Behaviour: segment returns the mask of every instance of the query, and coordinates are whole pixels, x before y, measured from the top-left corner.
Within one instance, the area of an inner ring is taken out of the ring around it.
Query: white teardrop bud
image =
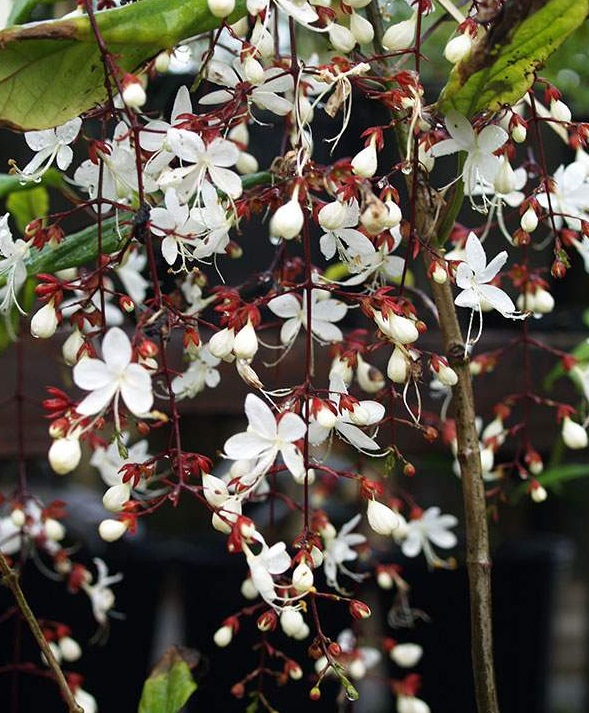
[[[327,204],[321,208],[318,214],[318,220],[321,227],[327,231],[335,231],[342,227],[347,215],[347,208],[345,204],[340,201],[334,201]]]
[[[208,344],[210,353],[215,357],[219,359],[225,359],[231,352],[232,354],[235,336],[234,329],[224,328],[212,336]]]
[[[258,341],[255,329],[249,319],[243,328],[239,330],[235,336],[233,347],[233,351],[238,359],[250,360],[254,357],[258,350]]]
[[[502,195],[506,195],[515,190],[516,180],[515,173],[512,168],[507,157],[503,154],[500,158],[499,167],[494,182],[494,186],[495,192]]]
[[[387,365],[387,374],[393,383],[404,384],[407,380],[409,373],[409,365],[408,360],[404,352],[399,347],[395,347]]]
[[[431,713],[431,709],[427,703],[421,699],[417,698],[413,696],[399,695],[397,699],[397,713]]]
[[[249,53],[243,64],[243,73],[245,78],[252,84],[261,84],[264,80],[264,67]]]
[[[417,12],[414,12],[412,16],[407,20],[391,25],[386,31],[382,40],[382,44],[385,50],[392,52],[407,49],[412,46],[414,42],[417,23]]]
[[[125,105],[132,108],[140,108],[146,103],[147,99],[146,93],[142,85],[139,81],[130,81],[124,88],[122,94],[122,98]]]
[[[109,519],[104,519],[99,525],[98,531],[101,538],[107,542],[113,542],[119,539],[124,535],[128,528],[127,524],[119,520]]]
[[[356,154],[351,161],[353,172],[357,175],[364,178],[369,178],[373,177],[377,170],[378,166],[378,160],[375,140],[372,140],[369,145]]]
[[[67,474],[75,469],[79,464],[81,457],[81,447],[78,439],[71,437],[64,437],[55,439],[49,450],[48,457],[50,465],[55,472],[61,475]]]
[[[402,213],[400,208],[396,202],[389,200],[384,202],[388,212],[386,220],[386,228],[391,229],[399,225],[402,219]]]
[[[566,446],[571,449],[582,449],[587,447],[589,441],[587,433],[581,424],[572,421],[568,416],[563,419],[562,432],[562,437]]]
[[[546,490],[543,486],[538,483],[536,483],[532,488],[530,492],[530,496],[533,502],[538,503],[544,502],[547,498],[548,494]]]
[[[388,590],[392,589],[394,585],[393,579],[391,575],[388,571],[384,570],[380,570],[377,574],[376,580],[378,585],[381,589]]]
[[[528,233],[532,233],[536,229],[538,225],[538,217],[536,213],[530,205],[521,217],[520,221],[520,225],[521,229]]]
[[[157,72],[162,74],[167,72],[170,64],[170,56],[169,52],[165,51],[164,52],[160,52],[154,61],[154,68]]]
[[[130,497],[131,487],[129,483],[120,483],[120,484],[112,486],[104,493],[102,501],[105,509],[111,512],[120,512],[128,501]]]
[[[527,135],[527,129],[525,125],[517,123],[512,129],[511,132],[511,137],[515,143],[522,143],[526,141]]]
[[[300,611],[291,607],[284,607],[280,616],[280,624],[282,629],[287,636],[296,637],[297,633],[305,627],[305,623]]]
[[[344,26],[334,22],[329,26],[328,35],[331,43],[335,49],[341,52],[347,53],[351,52],[357,43],[354,34],[349,29]]]
[[[31,319],[30,328],[31,335],[36,338],[46,339],[52,337],[56,332],[58,325],[58,319],[53,299],[37,311]]]
[[[242,583],[240,590],[241,594],[245,598],[249,600],[253,600],[257,598],[259,593],[252,580],[251,577],[247,577]]]
[[[361,658],[356,658],[348,665],[348,673],[351,678],[355,680],[359,680],[365,677],[366,673],[366,666]]]
[[[65,636],[59,639],[58,645],[63,659],[68,662],[73,662],[78,660],[82,654],[82,650],[78,642],[69,636]]]
[[[220,508],[227,500],[229,496],[229,492],[226,483],[219,478],[208,473],[202,473],[203,490],[203,494],[208,503],[215,508]]]
[[[207,0],[208,8],[212,15],[218,18],[224,18],[228,16],[232,13],[235,8],[235,0]]]
[[[438,284],[445,284],[448,278],[447,270],[439,263],[437,261],[432,272],[432,280]]]
[[[228,134],[228,139],[246,146],[249,144],[249,132],[247,127],[246,122],[241,122],[231,129]]]
[[[571,110],[565,103],[560,100],[552,100],[550,106],[550,112],[553,118],[559,121],[566,122],[570,122],[572,117]]]
[[[98,705],[95,698],[91,694],[84,690],[79,687],[75,692],[74,697],[77,703],[82,709],[84,713],[97,713],[98,709]]]
[[[534,312],[541,314],[547,314],[553,311],[555,304],[554,297],[548,291],[540,287],[536,289],[534,297],[535,307]]]
[[[374,38],[374,30],[372,24],[367,19],[355,12],[353,12],[350,21],[350,29],[358,44],[363,45],[370,44]]]
[[[398,523],[398,517],[392,509],[376,500],[373,499],[369,501],[367,509],[367,516],[369,524],[372,530],[378,534],[385,536],[390,536],[396,528]]]
[[[298,192],[296,189],[292,198],[286,203],[279,207],[270,220],[269,232],[272,237],[281,238],[285,240],[290,240],[296,237],[302,230],[304,223],[304,215],[298,200]]]
[[[327,406],[321,406],[318,410],[316,414],[316,419],[318,424],[324,428],[328,429],[332,429],[336,424],[338,419],[336,414]]]
[[[371,394],[376,393],[384,387],[386,382],[383,375],[379,369],[364,361],[360,354],[358,354],[356,375],[359,386],[366,392]]]
[[[443,385],[451,387],[455,386],[457,384],[458,378],[457,374],[451,367],[446,365],[441,365],[437,373],[437,378]]]
[[[313,586],[314,580],[313,573],[309,566],[305,563],[301,561],[293,571],[292,584],[296,591],[300,593],[307,592]]]
[[[224,625],[218,629],[215,633],[213,637],[214,642],[218,647],[223,648],[227,646],[231,643],[233,636],[233,630],[231,626]]]
[[[444,56],[450,63],[455,64],[463,60],[468,58],[472,50],[472,40],[469,34],[460,34],[450,40],[446,45],[444,52]]]
[[[377,235],[388,227],[389,213],[385,203],[375,197],[373,197],[369,202],[366,208],[362,213],[360,217],[361,224],[370,235]]]
[[[343,0],[345,5],[347,5],[352,8],[356,9],[360,9],[365,7],[370,4],[370,0]]]
[[[245,175],[252,173],[256,173],[259,168],[259,164],[256,158],[251,153],[241,151],[239,155],[238,159],[235,164],[235,168],[240,174]]]
[[[65,537],[66,531],[64,526],[59,521],[52,518],[46,518],[44,522],[44,529],[46,537],[51,540],[57,542],[61,541]]]
[[[62,346],[62,355],[66,364],[69,366],[73,366],[77,362],[79,350],[84,345],[84,339],[79,329],[75,328],[73,331],[68,337]]]
[[[405,668],[411,668],[417,665],[423,654],[423,649],[420,645],[412,643],[404,643],[402,644],[398,644],[392,648],[389,655],[392,660],[399,666]]]

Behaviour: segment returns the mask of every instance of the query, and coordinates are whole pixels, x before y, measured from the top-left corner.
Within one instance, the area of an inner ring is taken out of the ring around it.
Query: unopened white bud
[[[17,528],[22,528],[25,524],[26,520],[26,516],[22,508],[16,506],[9,515],[13,525]]]
[[[226,625],[219,628],[215,633],[213,637],[214,642],[218,647],[223,648],[227,646],[231,643],[233,636],[233,627]]]
[[[75,328],[73,331],[68,337],[62,346],[62,355],[66,364],[69,366],[73,366],[77,362],[79,350],[84,345],[84,339],[79,329]]]
[[[437,261],[432,272],[432,278],[435,283],[440,284],[445,284],[448,278],[447,270]]]
[[[344,26],[334,22],[329,27],[328,34],[330,42],[336,50],[346,53],[351,52],[357,43],[356,38],[350,30]]]
[[[76,702],[82,709],[84,713],[97,713],[98,709],[98,705],[95,698],[91,694],[80,688],[75,691],[74,697]]]
[[[208,8],[212,15],[218,18],[224,18],[228,16],[232,13],[235,8],[235,0],[207,0]]]
[[[295,609],[292,607],[285,607],[280,616],[280,623],[282,629],[286,635],[295,638],[299,632],[304,631],[304,627],[306,626],[304,619],[299,610]]]
[[[239,516],[242,514],[241,501],[230,495],[225,501],[219,511],[219,513],[215,512],[212,516],[211,523],[214,529],[224,534],[230,534],[233,526]]]
[[[359,44],[362,45],[370,44],[374,38],[374,30],[372,24],[367,19],[355,12],[353,12],[350,21],[350,29]]]
[[[82,650],[79,644],[72,638],[68,636],[65,636],[59,639],[58,645],[63,659],[68,662],[73,662],[78,660],[82,654]]]
[[[367,147],[363,149],[354,156],[351,162],[353,173],[363,178],[369,178],[373,177],[377,170],[378,166],[378,160],[376,148],[376,142],[373,138]]]
[[[398,524],[398,519],[396,514],[392,509],[376,500],[372,499],[368,502],[367,512],[367,516],[369,524],[372,530],[378,534],[385,536],[390,536],[396,528]]]
[[[527,129],[525,125],[518,123],[512,128],[511,133],[511,137],[514,142],[518,143],[522,143],[526,141],[527,135]]]
[[[494,186],[495,192],[502,195],[506,195],[515,190],[516,182],[515,173],[512,168],[507,157],[504,154],[500,157],[499,166],[494,182]]]
[[[413,696],[399,695],[397,699],[397,713],[431,713],[431,709],[427,703],[421,699],[417,698]]]
[[[52,337],[56,332],[58,325],[58,318],[56,310],[54,306],[54,301],[51,300],[37,311],[31,319],[30,328],[31,335],[36,338],[46,339]]]
[[[351,678],[355,680],[359,680],[365,677],[366,673],[366,666],[361,658],[356,658],[348,665],[348,673]]]
[[[573,421],[568,417],[563,418],[562,433],[562,437],[566,446],[571,449],[582,449],[587,447],[589,441],[587,433],[585,429],[582,425]]]
[[[380,570],[377,574],[376,580],[379,587],[385,590],[389,590],[393,588],[394,584],[394,580],[389,572],[385,570]]]
[[[235,168],[240,174],[244,175],[257,172],[259,168],[259,164],[256,158],[251,154],[247,152],[242,151],[239,155],[238,159],[235,164]]]
[[[505,428],[503,420],[499,417],[497,417],[488,423],[482,432],[481,437],[483,442],[486,443],[490,441],[494,441],[501,446],[505,439]]]
[[[208,473],[202,473],[203,490],[203,494],[208,503],[215,508],[220,508],[227,500],[229,493],[226,483],[219,478]]]
[[[472,50],[472,39],[468,33],[460,34],[450,40],[446,45],[444,52],[444,56],[450,63],[455,64],[468,58]]]
[[[56,542],[61,541],[65,537],[66,531],[64,526],[59,521],[52,518],[46,518],[44,522],[44,528],[45,534],[47,538]]]
[[[102,501],[105,509],[111,512],[120,512],[128,501],[130,497],[131,487],[129,483],[122,483],[117,485],[112,486],[104,493]]]
[[[245,78],[252,84],[259,84],[263,82],[264,78],[264,67],[249,53],[243,64],[243,73]]]
[[[104,519],[99,525],[98,531],[101,538],[107,542],[113,542],[119,539],[124,535],[128,528],[126,523],[119,520],[109,519]]]
[[[572,117],[571,110],[565,103],[560,100],[552,100],[550,106],[550,112],[553,118],[559,121],[566,122],[570,122]]]
[[[252,580],[251,577],[247,577],[242,583],[240,590],[242,595],[245,598],[249,600],[253,600],[257,598],[259,593]]]
[[[254,357],[258,350],[258,341],[255,329],[249,319],[245,325],[235,336],[233,347],[233,351],[238,359],[243,359],[250,360]]]
[[[333,231],[341,228],[345,220],[347,213],[347,208],[345,204],[340,201],[333,201],[322,207],[318,214],[318,220],[321,227],[327,231]]]
[[[480,449],[481,470],[485,474],[489,473],[492,471],[494,464],[494,450],[490,447],[485,447]]]
[[[421,166],[428,173],[432,171],[435,164],[435,157],[432,155],[430,150],[426,149],[424,145],[420,143],[418,150],[418,159]]]
[[[395,347],[387,365],[387,374],[393,383],[402,384],[406,382],[409,374],[409,364],[408,359],[403,350],[398,347]]]
[[[358,354],[356,375],[359,386],[366,392],[371,394],[380,391],[385,385],[385,380],[383,375],[379,369],[364,361],[360,354]]]
[[[336,414],[327,406],[323,405],[317,410],[316,417],[317,423],[324,428],[328,429],[332,429],[336,424],[338,419]]]
[[[537,483],[532,486],[530,493],[530,497],[535,503],[539,503],[544,502],[547,498],[548,494],[546,490],[543,486]]]
[[[530,205],[521,217],[520,221],[520,225],[521,229],[528,233],[532,232],[537,228],[538,224],[538,218],[536,213]]]
[[[384,202],[388,212],[386,220],[386,228],[391,229],[399,225],[402,219],[402,213],[400,208],[396,202],[389,200]]]
[[[553,311],[555,304],[554,297],[548,291],[541,287],[538,287],[534,295],[534,312],[541,314],[547,314]]]
[[[391,25],[386,31],[382,39],[382,44],[385,50],[392,52],[406,49],[412,46],[414,42],[417,23],[417,14],[415,11],[412,16],[407,20]]]
[[[296,591],[300,593],[306,592],[313,586],[314,580],[313,573],[309,566],[304,562],[302,562],[297,565],[293,572],[292,579],[292,584]]]
[[[224,328],[212,336],[209,342],[209,352],[215,357],[222,360],[232,353],[235,337],[234,329]]]
[[[420,645],[412,643],[406,643],[402,644],[398,644],[392,648],[389,654],[394,663],[403,668],[411,668],[417,665],[423,654],[423,649]]]
[[[413,320],[396,314],[391,312],[386,319],[379,311],[374,311],[374,319],[378,327],[383,333],[394,341],[403,344],[408,344],[416,341],[419,336],[419,332]]]
[[[457,374],[450,366],[446,365],[441,365],[437,373],[437,378],[443,385],[451,387],[456,385],[458,380]]]
[[[48,457],[50,465],[55,472],[61,475],[67,474],[75,469],[78,465],[81,459],[81,449],[79,439],[72,437],[64,437],[55,439],[49,450]]]
[[[140,108],[146,103],[147,99],[146,93],[142,85],[139,81],[135,80],[128,83],[124,88],[122,94],[122,99],[126,106],[133,108]]]
[[[298,190],[295,189],[293,196],[288,202],[279,207],[270,220],[270,225],[269,229],[271,237],[282,238],[285,240],[290,240],[296,237],[302,230],[304,223],[304,215],[298,199]]]
[[[170,64],[170,52],[164,51],[157,55],[154,61],[154,67],[157,72],[162,74],[167,72]]]

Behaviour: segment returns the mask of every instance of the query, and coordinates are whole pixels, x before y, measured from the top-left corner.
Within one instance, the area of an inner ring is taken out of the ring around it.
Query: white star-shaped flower
[[[248,426],[247,431],[235,435],[229,438],[225,444],[225,455],[232,460],[251,459],[258,459],[255,468],[256,473],[265,473],[271,466],[279,453],[288,469],[295,478],[300,476],[304,469],[304,463],[302,454],[294,443],[305,435],[306,427],[304,421],[297,415],[291,412],[282,414],[278,423],[273,413],[267,404],[254,394],[248,394],[245,403],[245,412],[248,419]]]
[[[9,213],[0,218],[0,276],[5,276],[6,283],[0,290],[0,312],[7,315],[14,304],[21,313],[25,314],[17,300],[17,296],[27,277],[27,272],[25,261],[29,251],[29,244],[21,239],[14,240],[8,222]]]
[[[148,451],[148,444],[147,440],[143,439],[127,447],[127,457],[123,458],[120,454],[118,442],[114,441],[105,448],[99,447],[95,449],[89,463],[98,470],[102,479],[107,486],[111,487],[121,485],[123,481],[122,475],[119,471],[125,465],[131,463],[143,463],[151,457]],[[124,433],[120,435],[122,443],[126,445],[128,438],[128,434]]]
[[[253,583],[261,597],[269,604],[273,604],[278,597],[273,576],[284,573],[291,565],[291,559],[286,550],[286,544],[281,541],[269,547],[260,533],[256,531],[253,535],[262,547],[256,555],[247,544],[243,542],[243,547]]]
[[[22,171],[14,167],[22,181],[38,181],[55,161],[61,171],[65,171],[71,163],[73,158],[73,152],[69,144],[75,140],[81,128],[82,120],[78,116],[62,125],[52,129],[28,132],[24,135],[26,143],[36,154]]]
[[[98,623],[102,625],[106,624],[108,612],[114,607],[115,600],[115,596],[110,586],[121,581],[123,577],[122,573],[111,575],[108,574],[108,569],[104,561],[98,558],[94,558],[94,562],[97,569],[97,578],[93,583],[83,582],[82,588],[90,598],[93,614]]]
[[[550,205],[554,214],[554,225],[558,231],[565,221],[571,230],[581,231],[581,220],[589,221],[589,184],[586,180],[586,168],[581,162],[575,161],[567,166],[561,165],[555,172],[553,177],[554,189],[550,194]],[[549,199],[546,192],[540,192],[536,197],[540,205],[545,209],[549,210]]]
[[[186,372],[175,377],[172,382],[172,388],[175,394],[178,399],[189,398],[193,398],[207,387],[214,388],[220,383],[220,374],[217,368],[221,360],[212,355],[209,350],[207,345],[201,348],[196,356],[191,362]]]
[[[348,307],[345,303],[331,298],[329,291],[318,289],[312,289],[311,320],[311,332],[321,342],[326,343],[339,342],[344,338],[340,329],[333,324],[341,320],[346,315]],[[281,342],[285,345],[291,345],[303,325],[307,329],[307,303],[305,291],[302,302],[292,293],[284,294],[274,298],[268,303],[268,308],[276,315],[287,320],[282,326],[280,336]]]
[[[353,573],[345,567],[344,563],[356,560],[358,556],[357,551],[353,548],[366,542],[366,537],[359,533],[352,532],[360,521],[362,515],[358,514],[341,527],[337,535],[330,534],[330,530],[326,530],[322,535],[324,541],[323,566],[327,584],[339,591],[338,572],[341,572],[358,582],[362,577]]]
[[[401,546],[403,554],[407,557],[416,557],[423,550],[430,566],[447,567],[449,564],[439,559],[431,547],[432,542],[436,546],[446,549],[454,547],[457,543],[457,536],[449,530],[458,524],[457,518],[450,514],[441,514],[441,510],[437,505],[424,511],[419,518],[412,519],[407,524],[406,536]]]
[[[180,255],[183,267],[185,269],[185,261],[193,257],[192,250],[196,244],[196,236],[204,231],[205,227],[199,219],[196,209],[189,209],[188,205],[181,203],[176,190],[172,188],[168,188],[165,194],[165,208],[159,206],[150,210],[150,228],[155,235],[163,237],[161,248],[162,254],[167,263],[172,266]]]
[[[114,398],[114,410],[117,417],[120,396],[131,413],[137,416],[143,416],[150,410],[154,400],[150,373],[140,364],[132,363],[132,349],[130,340],[123,330],[113,326],[105,335],[102,344],[103,359],[85,358],[79,361],[73,369],[73,379],[77,386],[90,392],[76,408],[77,412],[85,416],[96,414],[104,410]]]

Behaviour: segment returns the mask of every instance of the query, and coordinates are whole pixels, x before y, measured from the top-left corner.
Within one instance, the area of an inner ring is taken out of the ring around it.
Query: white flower
[[[438,157],[462,151],[467,152],[462,175],[466,194],[473,194],[478,186],[483,183],[493,184],[499,167],[499,158],[493,155],[508,140],[508,134],[500,127],[493,125],[486,126],[476,134],[469,120],[455,111],[449,111],[445,120],[446,127],[451,138],[440,142],[434,145],[431,150],[432,156]]]
[[[390,658],[399,666],[405,668],[411,668],[417,665],[423,654],[423,649],[420,645],[412,643],[406,643],[402,644],[397,644],[390,650]]]
[[[167,188],[165,195],[165,208],[159,207],[150,210],[150,227],[153,234],[163,237],[161,245],[162,254],[168,265],[174,265],[179,255],[185,270],[185,260],[193,257],[191,249],[196,245],[195,239],[198,234],[202,233],[205,227],[200,221],[196,209],[190,210],[188,206],[180,202],[177,192],[174,188]]]
[[[257,531],[253,536],[261,545],[261,549],[258,554],[254,554],[251,549],[246,543],[242,544],[245,553],[253,584],[262,598],[269,604],[273,604],[278,597],[273,576],[284,573],[291,566],[291,559],[286,550],[286,543],[278,542],[269,547],[262,536]]]
[[[320,225],[327,231],[320,239],[320,249],[326,259],[330,260],[338,250],[344,261],[347,254],[346,247],[354,254],[371,256],[375,250],[371,241],[355,227],[358,225],[360,213],[357,200],[353,199],[350,203],[335,202],[328,204],[321,209],[318,216]],[[338,215],[342,216],[340,220],[337,219]]]
[[[397,699],[397,713],[431,713],[431,709],[427,703],[421,699],[414,696],[409,696],[400,694]]]
[[[334,528],[324,529],[321,534],[325,544],[323,566],[326,579],[328,585],[340,591],[340,587],[337,578],[338,572],[342,572],[358,582],[362,577],[353,573],[345,567],[344,563],[356,560],[359,554],[352,548],[366,542],[366,537],[361,534],[352,532],[360,521],[362,515],[358,514],[343,526],[336,536]]]
[[[82,582],[82,588],[90,598],[94,617],[100,624],[104,625],[107,619],[107,615],[114,605],[115,601],[115,597],[110,585],[117,583],[122,580],[123,576],[121,573],[109,576],[107,567],[103,560],[94,557],[94,562],[97,569],[97,577],[94,583]]]
[[[115,273],[122,283],[125,291],[137,306],[142,304],[145,299],[147,288],[150,283],[141,274],[147,263],[147,256],[136,248],[126,251],[124,258],[115,269]]]
[[[89,693],[82,688],[78,688],[74,693],[74,697],[76,702],[82,709],[84,713],[97,713],[98,709],[98,705],[95,698]]]
[[[430,542],[441,548],[450,548],[456,546],[457,538],[455,534],[448,529],[458,525],[458,520],[451,514],[442,515],[439,507],[433,506],[424,511],[419,518],[413,519],[407,523],[406,536],[401,546],[403,554],[407,557],[416,557],[423,550],[429,565],[434,566],[444,567],[448,564],[437,557],[431,546]]]
[[[77,386],[90,392],[76,408],[77,412],[85,416],[96,414],[105,409],[114,398],[115,414],[118,414],[119,397],[121,397],[130,412],[136,416],[142,416],[150,410],[154,401],[150,374],[143,366],[131,362],[132,356],[131,342],[123,330],[114,326],[106,334],[102,343],[103,359],[85,358],[78,362],[73,368],[73,379]]]
[[[24,136],[26,142],[31,149],[37,153],[22,171],[14,167],[19,176],[20,180],[29,181],[38,181],[55,160],[60,170],[65,171],[70,165],[73,158],[73,152],[69,144],[75,140],[81,128],[82,120],[77,117],[62,125],[52,129],[28,132]]]
[[[232,460],[250,459],[257,458],[258,462],[255,468],[256,473],[260,474],[266,472],[274,462],[276,456],[280,453],[286,466],[293,476],[299,476],[304,470],[304,464],[302,455],[294,443],[305,435],[306,427],[304,421],[296,414],[287,412],[281,416],[278,424],[272,410],[258,397],[253,394],[248,394],[245,403],[245,410],[248,421],[247,431],[230,437],[225,444],[225,455]]]
[[[122,433],[120,437],[121,441],[127,448],[127,457],[123,458],[120,453],[118,444],[115,440],[105,448],[99,447],[95,449],[89,463],[98,470],[101,477],[105,484],[110,487],[117,486],[122,484],[122,475],[120,471],[123,466],[132,463],[143,463],[151,457],[148,451],[148,442],[144,439],[137,442],[130,446],[126,446],[128,439],[128,433]]]
[[[561,165],[555,172],[553,178],[553,190],[550,194],[550,205],[554,214],[554,223],[557,230],[561,228],[564,221],[571,230],[581,231],[581,220],[589,220],[589,184],[586,180],[586,168],[581,162],[575,161],[567,166]],[[546,192],[540,192],[536,197],[540,205],[545,209],[549,210],[549,199]]]
[[[221,360],[212,355],[207,344],[198,351],[195,357],[190,363],[186,372],[175,377],[172,381],[172,388],[178,399],[189,398],[193,398],[207,387],[214,388],[220,383],[220,374],[217,368]]]
[[[502,251],[487,265],[486,254],[479,239],[472,231],[467,238],[465,253],[465,260],[458,265],[456,276],[456,284],[462,291],[455,299],[455,305],[480,311],[486,302],[505,317],[518,317],[514,303],[504,291],[497,287],[487,284],[495,278],[507,259],[507,251]]]
[[[562,437],[566,446],[571,449],[582,449],[586,448],[589,442],[589,438],[586,430],[582,425],[573,421],[568,417],[563,418],[562,431]]]
[[[305,638],[308,634],[308,627],[300,611],[291,606],[283,609],[280,616],[280,623],[283,630],[286,635],[299,640]]]
[[[395,512],[387,506],[372,498],[368,503],[367,512],[367,519],[372,530],[378,534],[385,536],[390,536],[399,524],[399,520]]]
[[[194,209],[198,218],[204,226],[204,230],[201,239],[197,240],[193,252],[193,257],[198,260],[202,260],[215,254],[223,254],[229,242],[229,231],[233,224],[232,213],[227,211],[219,199],[217,192],[211,184],[205,183],[202,188],[200,195],[202,206]]]
[[[356,448],[361,451],[367,450],[372,451],[378,450],[379,446],[374,439],[366,435],[357,425],[372,426],[381,421],[385,413],[384,407],[376,401],[370,400],[364,400],[357,402],[353,410],[340,407],[341,397],[347,395],[347,389],[342,377],[334,373],[330,379],[330,399],[336,407],[337,414],[332,426],[322,424],[317,420],[312,420],[309,426],[309,440],[314,446],[322,443],[329,437],[331,430],[335,429],[339,436]]]
[[[8,224],[9,213],[7,213],[0,218],[0,276],[5,276],[6,283],[0,290],[0,312],[4,314],[8,313],[14,304],[24,316],[25,313],[18,303],[17,296],[27,277],[27,272],[25,260],[29,252],[29,244],[21,239],[14,240]]]
[[[311,295],[312,300],[311,311],[311,333],[321,342],[328,343],[341,341],[343,337],[341,330],[332,323],[342,320],[348,309],[346,304],[330,297],[329,292],[319,289],[313,289]],[[282,326],[280,336],[281,342],[285,345],[291,345],[303,325],[307,330],[307,309],[306,292],[304,292],[302,304],[292,292],[273,298],[268,304],[269,309],[278,316],[287,320]]]

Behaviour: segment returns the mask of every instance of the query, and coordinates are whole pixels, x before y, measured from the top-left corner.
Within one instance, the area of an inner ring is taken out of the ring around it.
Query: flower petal
[[[131,343],[126,333],[121,329],[117,327],[112,327],[106,334],[102,343],[102,351],[104,360],[108,368],[116,372],[122,371],[131,363],[132,351]]]
[[[101,388],[95,389],[84,398],[76,408],[76,411],[80,414],[86,416],[98,413],[108,406],[117,391],[117,384],[111,381]]]
[[[245,411],[249,424],[248,430],[256,433],[267,439],[274,440],[277,434],[277,428],[275,416],[269,406],[260,398],[254,394],[248,394],[245,403]],[[245,458],[251,456],[241,456]]]
[[[132,363],[127,366],[121,384],[121,393],[123,400],[130,412],[137,416],[143,415],[150,411],[154,400],[152,388],[151,376],[147,370],[140,365]]]
[[[108,384],[111,380],[111,375],[106,365],[102,360],[90,358],[84,358],[75,365],[73,371],[73,378],[76,385],[85,390],[93,390],[102,388]]]

